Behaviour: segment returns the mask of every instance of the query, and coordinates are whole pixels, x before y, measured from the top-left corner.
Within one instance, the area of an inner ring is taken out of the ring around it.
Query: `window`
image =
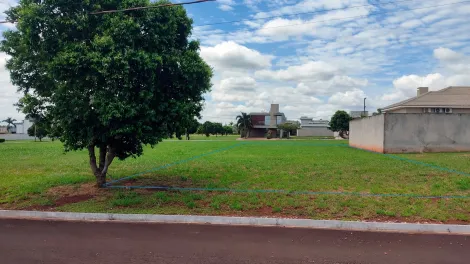
[[[271,117],[269,116],[265,116],[265,125],[270,125],[271,121]]]
[[[277,116],[276,119],[276,124],[281,124],[282,122],[282,116]]]
[[[452,113],[452,108],[423,108],[423,112],[426,113]]]

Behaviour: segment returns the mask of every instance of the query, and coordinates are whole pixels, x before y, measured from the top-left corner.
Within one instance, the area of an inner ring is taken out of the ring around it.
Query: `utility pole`
[[[363,116],[366,116],[366,98],[364,98],[364,107]]]

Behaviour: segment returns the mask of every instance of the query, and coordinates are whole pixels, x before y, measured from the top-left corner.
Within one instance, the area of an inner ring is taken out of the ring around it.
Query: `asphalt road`
[[[0,264],[45,263],[49,264],[102,263],[125,264],[146,263],[213,263],[222,264],[245,263],[391,263],[395,264],[408,263],[466,263],[470,263],[470,236],[392,234],[388,233],[356,232],[268,227],[238,227],[199,225],[155,224],[101,223],[62,222],[14,220],[0,220]]]

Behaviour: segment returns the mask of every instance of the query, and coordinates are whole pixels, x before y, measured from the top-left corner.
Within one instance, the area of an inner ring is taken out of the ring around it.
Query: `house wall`
[[[385,115],[380,115],[374,116],[358,119],[353,119],[349,124],[350,128],[349,137],[349,145],[353,147],[359,148],[382,153],[384,152],[384,125]],[[399,116],[405,116],[400,114]]]
[[[384,129],[385,136],[384,145],[384,153],[390,153],[430,152],[447,152],[470,151],[470,114],[395,114],[392,113],[380,116],[385,116]],[[361,138],[366,141],[369,136],[365,134]],[[359,127],[359,122],[354,126]],[[381,130],[378,127],[374,130]]]
[[[266,129],[264,128],[253,128],[250,130],[250,134],[249,137],[252,138],[261,138],[265,137],[265,135]]]
[[[297,130],[297,136],[334,136],[334,132],[330,130],[326,127],[302,127],[302,128]]]
[[[470,114],[470,108],[452,108],[453,115],[454,114]]]
[[[251,117],[252,123],[254,126],[259,125],[264,125],[265,120],[265,116],[263,115],[252,115]]]

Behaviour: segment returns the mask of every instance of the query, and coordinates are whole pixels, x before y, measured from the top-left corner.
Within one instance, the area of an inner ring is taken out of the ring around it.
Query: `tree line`
[[[229,125],[222,125],[222,123],[220,123],[207,121],[202,124],[199,125],[196,132],[198,134],[203,134],[207,136],[205,137],[209,137],[211,135],[215,135],[217,138],[217,135],[228,135],[233,134],[233,125],[232,121]]]

